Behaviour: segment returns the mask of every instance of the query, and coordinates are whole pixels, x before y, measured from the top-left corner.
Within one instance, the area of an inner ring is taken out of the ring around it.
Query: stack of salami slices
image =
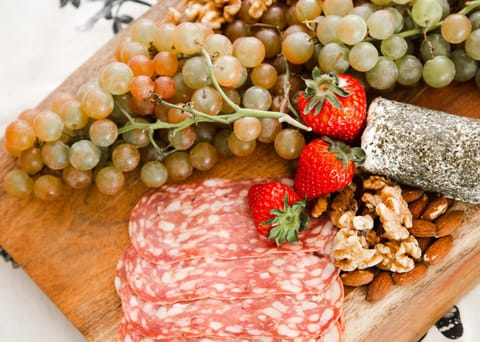
[[[240,180],[210,179],[199,182],[165,186],[144,196],[132,211],[129,227],[131,242],[118,264],[115,279],[115,288],[121,300],[123,312],[119,333],[120,341],[342,341],[343,330],[342,315],[343,289],[338,270],[330,257],[331,245],[335,230],[328,218],[314,219],[306,230],[301,233],[299,242],[277,246],[257,233],[250,216],[247,198],[248,190],[254,180]]]

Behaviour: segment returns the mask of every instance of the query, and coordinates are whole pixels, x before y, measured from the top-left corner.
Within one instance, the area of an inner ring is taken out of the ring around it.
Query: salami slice
[[[128,322],[125,318],[121,319],[119,331],[119,342],[212,342],[225,341],[225,338],[221,337],[202,337],[184,338],[180,337],[176,338],[158,339],[153,339],[145,337],[136,331]],[[306,339],[299,338],[286,340],[284,339],[274,339],[265,337],[245,338],[233,339],[229,337],[228,342],[343,342],[343,334],[340,323],[338,322],[330,328],[324,335],[319,338],[304,338]]]
[[[250,216],[247,197],[249,187],[256,181],[250,180],[210,179],[198,182],[165,186],[144,196],[135,207],[132,212],[129,224],[129,232],[132,244],[143,257],[154,263],[166,264],[206,256],[229,259],[266,255],[272,253],[299,251],[318,251],[323,254],[328,254],[331,240],[335,234],[336,229],[327,217],[312,220],[308,228],[299,235],[300,241],[295,243],[286,243],[277,248],[273,242],[262,237],[257,233]]]
[[[150,263],[139,255],[132,245],[126,252],[124,256],[126,275],[128,283],[134,292],[141,298],[147,301],[164,304],[203,298],[232,299],[237,298],[253,298],[273,294],[319,293],[326,289],[338,275],[338,270],[330,258],[325,256],[316,256],[308,252],[273,254],[257,258],[244,258],[236,260],[227,260],[208,257],[187,260],[172,264],[161,265]]]
[[[259,298],[238,299],[234,300],[201,299],[192,301],[163,305],[156,304],[144,301],[135,295],[127,283],[124,264],[121,260],[118,265],[115,281],[115,285],[120,296],[125,316],[134,329],[144,336],[154,338],[214,336],[219,337],[252,338],[260,336],[281,339],[308,338],[318,337],[334,326],[340,317],[343,299],[343,288],[339,276],[325,292],[318,294],[272,295]]]

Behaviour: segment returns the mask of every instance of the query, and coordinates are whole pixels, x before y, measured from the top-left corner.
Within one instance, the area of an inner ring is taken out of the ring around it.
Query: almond
[[[430,265],[434,265],[438,263],[449,253],[453,246],[453,238],[451,235],[447,235],[438,239],[429,246],[425,252],[423,258],[426,263]]]
[[[430,222],[430,221],[419,219],[413,219],[412,224],[412,226],[410,230],[411,234],[415,236],[416,237],[432,237],[436,235],[437,228],[436,227],[435,223]]]
[[[448,200],[444,197],[439,197],[432,199],[427,205],[421,216],[421,218],[427,220],[432,221],[436,219],[442,215],[446,212],[449,206],[449,204]]]
[[[428,203],[429,198],[427,194],[425,192],[420,198],[414,201],[409,204],[409,209],[412,214],[413,218],[420,218]]]
[[[409,187],[402,187],[402,196],[404,200],[408,203],[410,203],[420,198],[424,193],[425,192],[421,189]]]
[[[453,210],[446,213],[437,219],[435,223],[437,227],[437,231],[436,236],[441,237],[449,235],[455,231],[461,224],[464,218],[464,211],[460,210]]]
[[[366,300],[371,303],[375,302],[385,297],[391,290],[393,286],[393,281],[390,272],[386,271],[380,271],[375,277],[371,283],[369,284],[366,296]]]
[[[429,246],[433,240],[436,240],[432,237],[416,237],[416,239],[420,248],[423,254],[425,251]]]
[[[342,279],[344,285],[349,286],[356,287],[365,285],[369,283],[373,280],[374,276],[374,272],[370,270],[353,270],[355,271],[346,272],[341,275],[341,279]]]
[[[428,271],[428,267],[424,264],[423,263],[419,263],[415,265],[415,266],[411,271],[403,273],[393,273],[392,276],[393,282],[398,285],[406,285],[411,284],[417,281],[426,275]]]

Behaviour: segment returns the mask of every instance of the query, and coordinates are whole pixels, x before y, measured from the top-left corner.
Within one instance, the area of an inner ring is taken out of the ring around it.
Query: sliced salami
[[[326,291],[320,294],[272,295],[259,298],[238,299],[234,300],[201,299],[192,301],[163,305],[156,304],[144,301],[134,294],[127,284],[124,263],[120,261],[116,273],[115,284],[121,300],[125,316],[134,329],[144,336],[154,338],[193,337],[206,336],[244,338],[255,338],[259,336],[277,339],[312,338],[321,336],[329,329],[336,324],[341,314],[343,294],[343,288],[339,276]]]
[[[212,342],[225,341],[225,337],[190,337],[184,338],[180,337],[176,338],[158,339],[153,339],[145,337],[136,331],[128,322],[125,318],[121,319],[119,331],[119,342]],[[237,339],[233,338],[228,339],[229,342],[342,342],[343,340],[342,332],[340,323],[336,322],[321,338],[309,338],[301,339],[303,338],[287,339],[274,339],[265,337],[245,338],[241,338]]]
[[[208,257],[191,259],[172,264],[154,264],[141,257],[131,245],[124,254],[126,275],[128,283],[134,292],[141,298],[147,301],[163,304],[202,298],[233,299],[238,298],[252,298],[275,294],[319,293],[325,290],[334,280],[338,275],[338,270],[330,258],[326,256],[317,256],[307,252],[276,254],[267,255],[260,258],[243,258],[236,260],[227,260]]]
[[[286,243],[277,248],[273,243],[257,233],[250,216],[247,197],[249,187],[256,181],[252,180],[239,180],[209,179],[204,181],[165,186],[144,196],[135,207],[132,212],[129,224],[129,232],[132,244],[143,257],[154,263],[166,264],[206,256],[229,259],[267,255],[267,254],[297,251],[318,251],[322,254],[328,254],[331,240],[335,234],[336,229],[327,217],[312,220],[308,228],[299,235],[300,241],[295,243]]]

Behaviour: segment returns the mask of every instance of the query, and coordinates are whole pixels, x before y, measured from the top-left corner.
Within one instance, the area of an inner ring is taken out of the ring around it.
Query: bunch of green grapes
[[[325,72],[350,72],[364,79],[372,88],[389,89],[396,84],[411,85],[423,80],[433,87],[445,86],[453,80],[465,81],[474,78],[480,83],[478,64],[480,57],[480,12],[471,12],[480,5],[480,0],[473,0],[454,14],[446,0],[380,0],[355,6],[351,0],[301,0],[287,3],[278,1],[270,6],[259,19],[248,16],[249,1],[243,0],[240,12],[219,31],[214,31],[206,24],[193,22],[171,23],[141,19],[130,26],[128,38],[117,47],[114,61],[104,66],[96,77],[82,85],[73,94],[59,93],[53,98],[47,110],[30,109],[23,112],[5,130],[6,149],[17,158],[17,168],[7,174],[4,182],[7,192],[19,198],[35,197],[46,200],[58,198],[65,187],[80,189],[95,185],[102,194],[115,195],[124,189],[126,173],[136,172],[147,187],[160,187],[168,181],[187,180],[193,173],[211,170],[221,157],[251,155],[258,144],[272,144],[279,157],[294,161],[305,145],[304,125],[299,120],[296,111],[296,98],[304,87],[304,79],[310,77],[313,67],[318,66]]]
[[[7,149],[16,158],[18,167],[7,175],[5,181],[6,192],[20,198],[36,197],[45,200],[59,198],[65,185],[76,190],[94,185],[102,194],[117,195],[124,187],[126,174],[137,170],[141,181],[148,187],[159,187],[169,180],[181,181],[189,178],[194,170],[205,171],[213,168],[221,156],[247,156],[254,152],[258,142],[272,144],[280,157],[287,159],[296,159],[305,144],[305,138],[299,129],[308,129],[289,115],[292,95],[301,84],[299,76],[288,76],[286,61],[280,62],[272,56],[263,40],[252,35],[240,36],[234,39],[219,32],[213,32],[206,24],[187,22],[177,24],[158,23],[143,18],[132,26],[128,39],[120,44],[115,52],[115,61],[102,67],[97,77],[82,85],[74,94],[58,93],[47,110],[30,109],[22,113],[6,128],[5,141]]]
[[[303,13],[302,21],[307,23],[320,45],[318,49],[318,63],[323,72],[351,72],[364,78],[367,85],[380,90],[392,89],[396,84],[408,86],[416,84],[421,81],[432,87],[445,87],[453,81],[467,81],[475,78],[478,85],[480,77],[478,65],[480,58],[480,11],[480,1],[476,0],[455,4],[446,0],[373,0],[356,5],[350,0],[298,0],[296,4],[297,11]],[[310,10],[315,7],[316,11]]]

